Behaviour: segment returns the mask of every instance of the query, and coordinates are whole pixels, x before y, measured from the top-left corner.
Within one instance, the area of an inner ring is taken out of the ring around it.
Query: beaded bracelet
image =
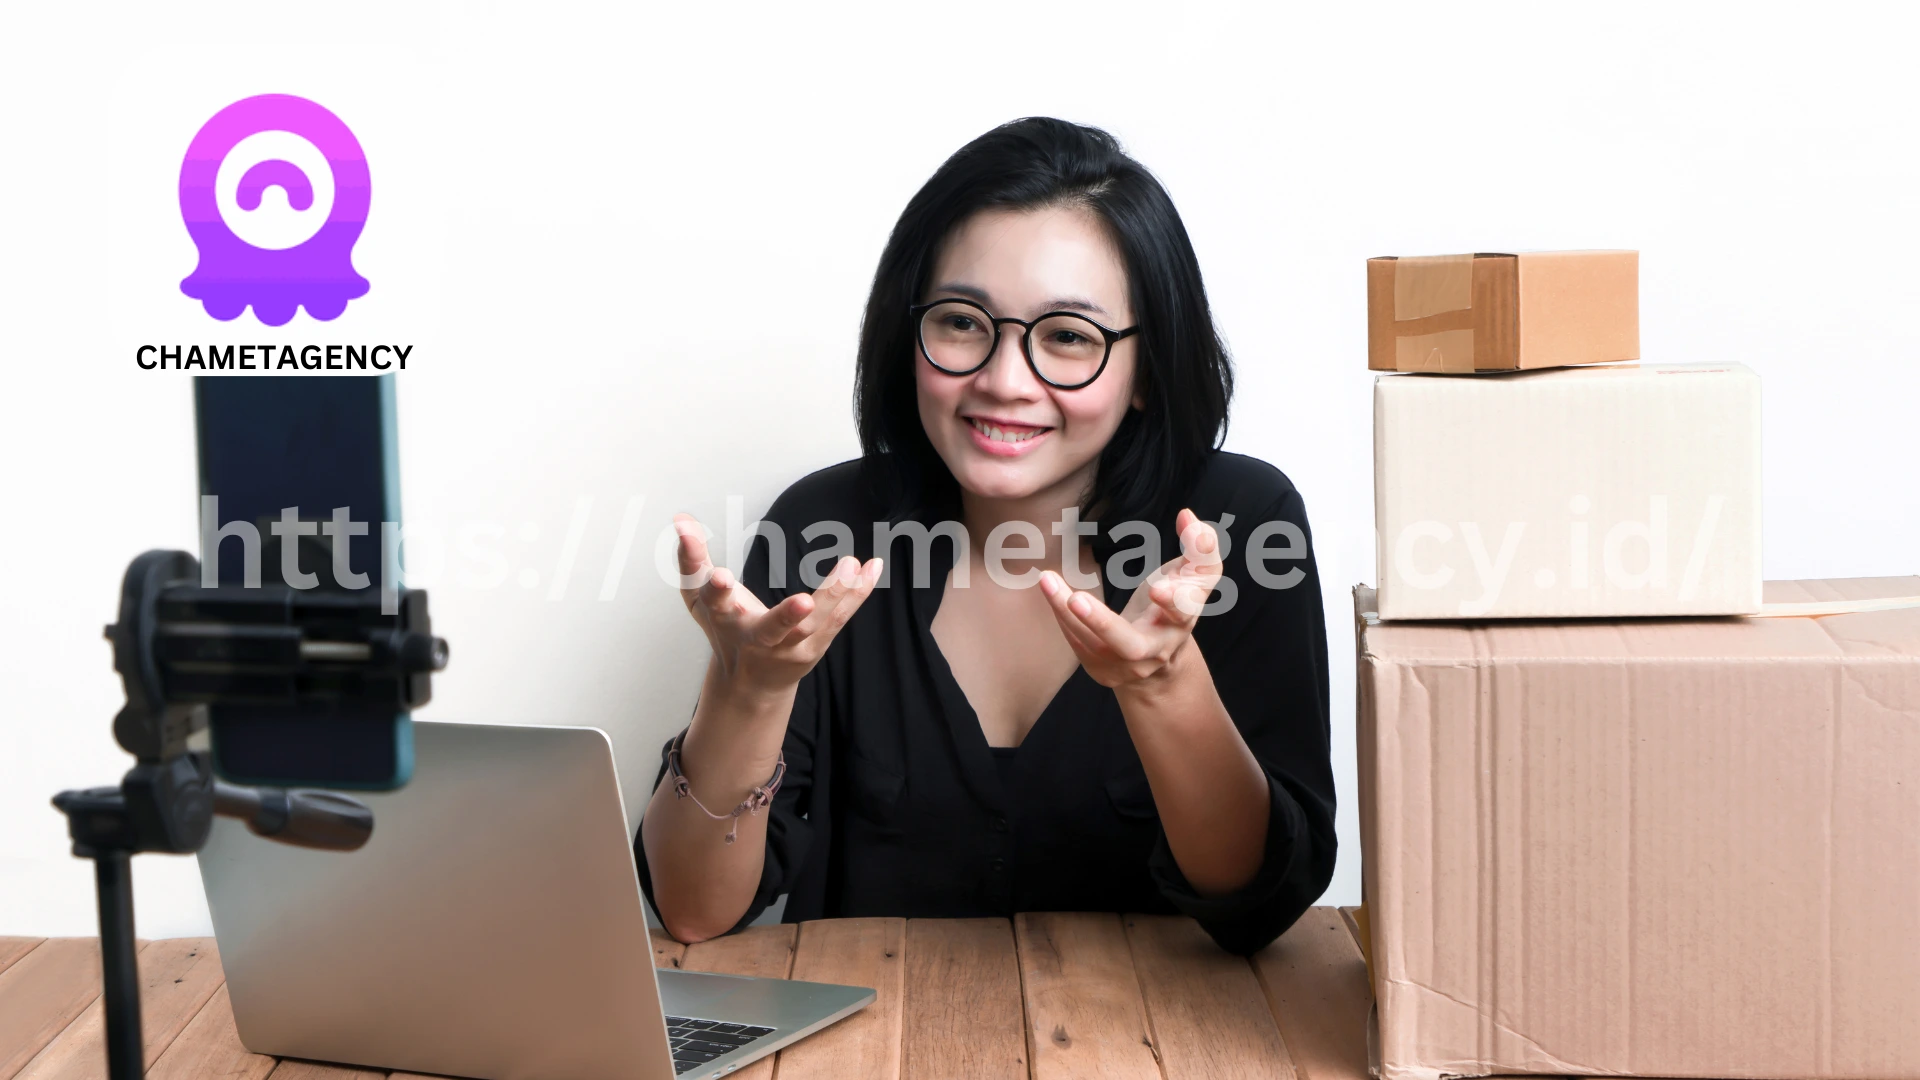
[[[786,768],[783,752],[779,753],[774,771],[767,782],[752,789],[746,798],[728,814],[715,814],[691,794],[689,782],[682,772],[680,764],[680,751],[685,732],[683,731],[673,738],[668,747],[667,763],[672,776],[676,798],[688,798],[709,817],[715,820],[732,820],[732,825],[725,837],[725,843],[733,844],[737,837],[738,818],[742,813],[755,814],[770,804],[782,781]]]

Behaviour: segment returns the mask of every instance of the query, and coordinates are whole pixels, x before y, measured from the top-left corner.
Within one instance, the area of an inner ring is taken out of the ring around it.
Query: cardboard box
[[[1375,388],[1375,488],[1380,616],[1391,619],[1656,615],[1751,613],[1759,606],[1761,577],[1760,393],[1758,376],[1742,365],[1629,364],[1474,376],[1407,374],[1378,376]]]
[[[1369,367],[1373,370],[1466,373],[1639,359],[1637,251],[1569,251],[1370,259],[1368,265]]]
[[[1393,1080],[1514,1073],[1887,1080],[1920,1076],[1920,595],[1920,577],[1767,583],[1769,601],[1904,596],[1917,606],[1816,618],[1421,623],[1357,622],[1360,820],[1377,1026],[1373,1040],[1377,1076]],[[1364,586],[1355,591],[1357,612],[1373,607]]]

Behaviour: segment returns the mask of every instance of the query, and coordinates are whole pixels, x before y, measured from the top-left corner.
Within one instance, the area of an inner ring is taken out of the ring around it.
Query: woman
[[[1302,500],[1278,469],[1218,450],[1232,379],[1185,229],[1164,190],[1103,131],[1038,117],[1000,126],[955,153],[908,204],[882,256],[862,326],[855,397],[864,457],[802,478],[775,501],[738,577],[712,565],[698,523],[677,518],[686,601],[714,649],[693,720],[669,745],[637,841],[642,882],[670,934],[690,943],[743,927],[783,893],[786,921],[862,915],[961,917],[1039,910],[1186,912],[1230,952],[1254,952],[1283,931],[1327,886],[1335,856],[1323,613]]]

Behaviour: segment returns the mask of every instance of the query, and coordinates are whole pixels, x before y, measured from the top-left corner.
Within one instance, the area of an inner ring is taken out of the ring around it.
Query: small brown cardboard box
[[[1463,373],[1525,369],[1638,359],[1640,355],[1638,308],[1638,253],[1633,251],[1564,251],[1369,259],[1368,270],[1369,366],[1370,370]]]
[[[1920,577],[1766,583],[1767,611],[1856,609],[1850,613],[1812,616],[1463,622],[1371,622],[1372,590],[1357,588],[1360,811],[1371,976],[1377,1004],[1375,1071],[1386,1080],[1513,1073],[1884,1080],[1920,1074]]]

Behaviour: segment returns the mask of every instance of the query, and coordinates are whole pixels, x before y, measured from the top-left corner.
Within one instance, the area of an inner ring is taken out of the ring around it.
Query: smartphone
[[[203,565],[214,564],[221,586],[245,585],[251,570],[260,585],[376,596],[399,573],[382,549],[382,523],[400,522],[393,376],[357,377],[200,376],[194,382]],[[265,786],[389,790],[405,785],[413,768],[413,741],[409,713],[390,705],[320,701],[280,705],[209,705],[213,762],[219,775],[231,782]],[[249,545],[233,523],[252,525],[258,543]],[[335,528],[336,515],[366,528]]]

